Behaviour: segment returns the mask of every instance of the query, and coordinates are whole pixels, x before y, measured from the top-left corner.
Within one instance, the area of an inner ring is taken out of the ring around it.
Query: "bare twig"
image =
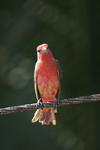
[[[40,108],[44,108],[51,107],[55,106],[55,105],[54,101],[49,102],[43,103],[38,106],[37,107],[37,103],[29,104],[28,104],[17,106],[2,108],[0,110],[0,115],[7,114],[15,113],[18,112],[22,112],[26,111],[33,110]],[[73,104],[77,104],[87,102],[99,101],[100,99],[100,94],[93,94],[95,95],[83,96],[75,98],[70,98],[62,100],[59,100],[57,105],[60,106]]]

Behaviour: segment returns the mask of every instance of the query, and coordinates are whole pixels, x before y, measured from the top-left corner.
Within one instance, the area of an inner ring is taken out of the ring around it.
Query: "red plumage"
[[[42,102],[46,102],[55,100],[55,98],[59,99],[60,88],[61,84],[61,80],[60,76],[61,70],[58,66],[58,61],[55,60],[49,48],[48,49],[48,44],[42,44],[37,47],[37,61],[35,66],[34,75],[34,85],[37,99],[38,101],[41,97],[42,98]],[[36,112],[32,120],[33,123],[39,119],[39,123],[40,122],[43,124],[49,124],[51,120],[54,125],[56,124],[56,121],[54,113],[54,108],[52,107],[50,108],[44,108],[43,110],[39,109]]]

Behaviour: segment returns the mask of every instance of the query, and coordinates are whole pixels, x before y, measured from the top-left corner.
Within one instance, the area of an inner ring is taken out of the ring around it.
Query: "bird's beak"
[[[43,47],[42,52],[43,53],[47,53],[48,52],[48,48],[47,47]]]

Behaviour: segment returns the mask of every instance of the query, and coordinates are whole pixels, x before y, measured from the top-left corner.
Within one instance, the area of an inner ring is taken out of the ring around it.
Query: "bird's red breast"
[[[43,102],[51,101],[54,100],[54,96],[57,92],[59,85],[58,77],[57,66],[55,59],[51,58],[53,59],[51,59],[44,61],[37,61],[36,68],[35,73],[36,71],[37,78],[37,82],[39,91],[42,97]]]

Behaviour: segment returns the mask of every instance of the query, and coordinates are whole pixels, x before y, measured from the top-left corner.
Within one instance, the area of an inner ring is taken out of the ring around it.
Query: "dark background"
[[[33,84],[33,72],[36,59],[36,47],[43,43],[48,43],[52,51],[55,58],[59,60],[63,71],[63,82],[62,86],[61,99],[88,95],[100,93],[100,0],[36,0],[0,0],[0,108],[37,102],[36,101]],[[52,124],[43,126],[37,122],[32,125],[31,120],[35,111],[31,111],[0,116],[0,150],[29,150],[33,149],[41,150],[46,149],[51,150],[100,150],[100,102],[92,102],[90,103],[85,103],[81,104],[58,107],[58,113],[56,114],[57,124],[55,127]]]

